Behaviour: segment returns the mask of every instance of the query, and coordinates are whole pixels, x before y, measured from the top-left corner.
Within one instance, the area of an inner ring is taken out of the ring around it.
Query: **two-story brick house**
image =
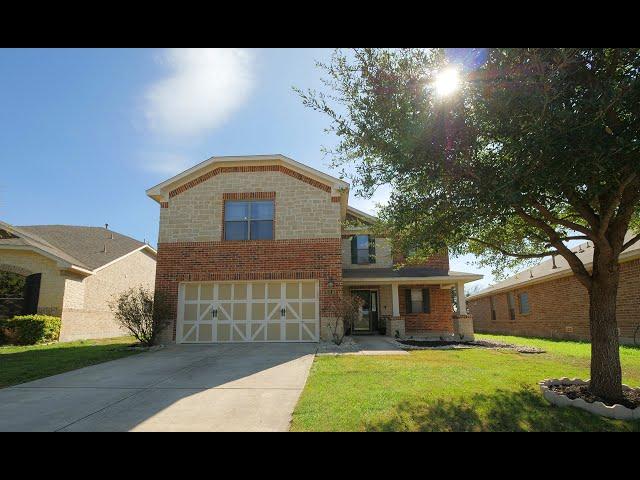
[[[326,337],[330,297],[354,293],[364,300],[361,318],[354,327],[355,333],[373,332],[384,326],[388,335],[413,336],[439,336],[463,331],[468,335],[471,322],[466,316],[465,295],[459,295],[461,316],[453,313],[451,287],[462,293],[464,283],[478,279],[479,275],[450,272],[447,254],[434,258],[428,264],[396,269],[387,239],[371,237],[367,227],[375,218],[348,206],[349,185],[343,181],[281,155],[263,155],[242,157],[214,157],[148,190],[147,194],[160,204],[160,218],[156,290],[167,295],[173,306],[173,314],[163,341],[184,343],[239,342],[314,342]]]

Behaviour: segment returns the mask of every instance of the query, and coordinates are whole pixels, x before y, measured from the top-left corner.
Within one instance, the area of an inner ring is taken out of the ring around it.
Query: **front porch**
[[[372,269],[369,271],[357,270],[345,270],[343,274],[344,295],[357,295],[363,302],[360,319],[354,323],[352,333],[356,335],[377,333],[397,338],[430,338],[451,337],[468,340],[473,338],[473,321],[467,310],[464,289],[464,284],[479,279],[483,276],[449,271],[446,275],[414,275],[422,272],[416,269],[409,272],[405,269],[401,270]],[[416,273],[408,277],[407,273]]]

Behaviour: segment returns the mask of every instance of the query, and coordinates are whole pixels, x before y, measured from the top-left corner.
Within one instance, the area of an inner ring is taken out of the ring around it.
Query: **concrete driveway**
[[[149,352],[69,372],[13,387],[0,390],[0,431],[287,431],[291,415],[307,379],[316,349],[316,344],[219,344],[206,346],[192,345],[171,346],[157,352]]]

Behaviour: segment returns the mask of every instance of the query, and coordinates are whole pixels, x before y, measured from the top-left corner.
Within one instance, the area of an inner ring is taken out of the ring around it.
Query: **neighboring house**
[[[467,299],[474,321],[474,327],[477,332],[586,340],[590,340],[589,319],[589,300],[587,291],[574,275],[564,258],[558,255],[555,259],[550,259],[471,296]],[[617,321],[621,343],[632,343],[635,331],[640,324],[640,242],[620,254],[620,277],[617,308]],[[573,249],[587,268],[591,271],[594,248],[587,242]],[[633,236],[629,232],[626,241]]]
[[[387,239],[371,237],[366,227],[374,218],[348,206],[349,184],[281,155],[242,157],[214,157],[148,190],[147,194],[160,204],[160,219],[156,291],[165,293],[172,302],[174,311],[163,340],[184,343],[236,342],[314,342],[328,337],[327,323],[331,318],[330,299],[345,293],[359,295],[365,301],[361,317],[355,326],[355,333],[375,332],[384,327],[388,335],[437,337],[457,333],[472,335],[471,320],[467,317],[463,294],[460,318],[454,318],[451,288],[463,293],[464,283],[479,279],[480,275],[450,272],[447,254],[434,258],[427,264],[396,270]],[[349,228],[347,220],[359,220],[362,225]]]
[[[123,332],[115,322],[108,305],[115,295],[131,287],[143,285],[152,289],[155,277],[156,251],[148,245],[105,228],[56,225],[28,226],[16,227],[0,221],[0,273],[6,278],[11,277],[11,293],[0,294],[4,315],[37,313],[58,316],[62,318],[61,340],[101,338],[121,335]]]

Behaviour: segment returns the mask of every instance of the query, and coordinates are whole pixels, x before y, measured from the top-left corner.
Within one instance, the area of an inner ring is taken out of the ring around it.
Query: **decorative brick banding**
[[[239,193],[223,193],[223,200],[248,200],[252,199],[259,200],[264,200],[275,199],[276,195],[276,192],[243,192]]]
[[[271,172],[279,172],[290,176],[326,192],[331,194],[331,187],[327,185],[286,167],[279,165],[268,165],[264,166],[227,167],[218,167],[188,182],[169,192],[169,197],[172,198],[194,187],[219,174],[237,172],[248,173]]]
[[[169,203],[167,202],[160,202],[160,207],[163,208],[169,208]]]

